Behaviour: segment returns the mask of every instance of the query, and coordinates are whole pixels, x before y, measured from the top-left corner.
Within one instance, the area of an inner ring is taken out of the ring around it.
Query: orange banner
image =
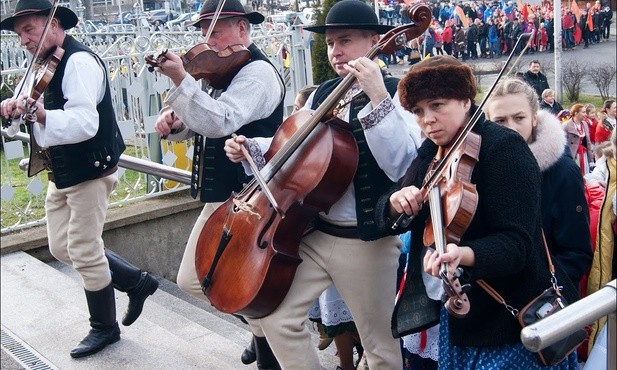
[[[581,12],[581,11],[576,1],[572,1],[570,9],[575,16],[578,24],[579,20],[580,22]]]
[[[469,25],[469,21],[464,13],[463,9],[459,6],[457,4],[454,11],[461,21],[464,28],[467,28]]]

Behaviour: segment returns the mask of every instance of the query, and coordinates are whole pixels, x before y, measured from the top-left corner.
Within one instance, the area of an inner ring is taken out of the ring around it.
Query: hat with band
[[[0,29],[14,31],[14,22],[17,18],[33,15],[48,15],[52,8],[52,4],[47,0],[19,0],[16,4],[14,13],[12,16],[5,19],[0,22]],[[62,26],[66,30],[72,28],[78,23],[78,16],[71,10],[65,7],[57,6],[54,18],[58,18]]]
[[[240,0],[208,0],[201,6],[200,13],[198,20],[192,25],[198,28],[200,27],[200,22],[203,20],[210,20],[214,18],[217,9],[220,1],[225,1],[220,11],[219,18],[220,19],[235,17],[244,17],[252,24],[259,24],[263,22],[265,18],[260,12],[251,12],[247,13],[245,9],[239,1]]]
[[[336,3],[328,12],[324,25],[305,27],[306,30],[317,33],[324,34],[329,29],[350,29],[371,30],[381,34],[388,32],[395,27],[380,24],[376,15],[372,7],[358,0],[343,0]]]

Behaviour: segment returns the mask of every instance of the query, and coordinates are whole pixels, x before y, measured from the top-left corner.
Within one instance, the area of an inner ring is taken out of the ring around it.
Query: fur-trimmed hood
[[[536,137],[535,141],[528,145],[535,158],[542,172],[543,172],[557,162],[564,152],[566,143],[566,134],[559,120],[549,112],[542,110],[538,110],[538,122],[536,130]]]

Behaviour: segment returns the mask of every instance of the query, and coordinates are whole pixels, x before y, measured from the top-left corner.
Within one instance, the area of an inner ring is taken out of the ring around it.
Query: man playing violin
[[[325,289],[334,284],[351,311],[371,369],[401,369],[402,363],[399,341],[391,336],[390,321],[396,287],[396,273],[401,243],[398,237],[386,236],[375,228],[374,207],[378,196],[402,176],[408,163],[416,156],[416,149],[420,141],[420,132],[412,117],[401,108],[396,92],[398,79],[383,74],[376,62],[365,57],[380,38],[379,34],[391,30],[391,26],[380,25],[372,8],[362,2],[354,0],[344,0],[335,4],[327,14],[325,25],[305,28],[310,31],[325,34],[330,64],[340,77],[322,83],[306,102],[305,109],[316,109],[345,77],[351,74],[358,80],[344,95],[345,103],[337,109],[337,117],[352,125],[359,152],[359,163],[353,180],[341,198],[325,213],[320,213],[315,222],[315,230],[304,237],[299,247],[299,255],[302,259],[288,293],[278,308],[266,317],[250,321],[260,325],[283,369],[320,369],[320,363],[305,323],[312,303]],[[248,144],[255,158],[262,159],[270,144],[269,140],[239,136],[236,140],[228,139],[225,148],[229,158],[235,163],[244,160],[240,145]]]
[[[391,227],[401,214],[414,215],[409,227],[412,237],[408,274],[419,273],[422,268],[429,274],[438,277],[441,264],[447,263],[448,276],[452,277],[459,265],[465,270],[460,278],[461,284],[470,283],[471,287],[467,294],[471,310],[463,317],[451,317],[442,308],[439,369],[484,368],[511,368],[512,364],[524,369],[540,369],[539,363],[531,352],[523,347],[520,337],[520,326],[516,317],[473,282],[482,279],[496,289],[512,307],[522,308],[550,285],[551,277],[543,245],[540,202],[541,176],[537,163],[524,140],[515,132],[480,117],[471,131],[480,137],[478,162],[472,168],[471,181],[478,194],[477,208],[471,212],[471,222],[458,243],[448,243],[442,256],[430,249],[424,253],[423,232],[430,213],[421,189],[425,184],[428,172],[435,168],[459,136],[475,111],[476,82],[470,67],[450,56],[435,56],[416,64],[401,81],[398,88],[403,106],[414,114],[426,138],[402,180],[395,186],[381,196],[376,208],[376,221],[380,230],[397,234],[407,230],[402,227]],[[564,284],[564,294],[568,302],[576,301],[577,289],[556,265],[559,284]],[[456,192],[441,191],[443,212],[453,204],[457,205]],[[406,284],[403,295],[419,291],[426,297],[425,287]],[[447,172],[441,184],[460,174]]]
[[[47,0],[20,0],[16,5],[14,15],[0,22],[0,29],[17,32],[23,47],[33,55],[41,43],[39,58],[60,49],[64,51],[49,82],[38,101],[32,99],[29,91],[3,101],[0,106],[2,116],[8,119],[17,119],[27,113],[31,113],[31,136],[42,149],[41,153],[31,153],[30,164],[35,160],[44,162],[49,178],[45,207],[46,211],[49,248],[55,258],[74,267],[81,274],[89,310],[91,331],[70,353],[73,358],[88,356],[119,340],[120,332],[116,317],[114,287],[130,296],[128,309],[122,321],[123,325],[131,325],[141,313],[146,298],[158,288],[158,281],[109,250],[105,250],[102,235],[109,196],[118,183],[117,164],[125,146],[116,121],[105,65],[99,57],[64,31],[77,25],[78,18],[69,8],[57,7],[53,18],[47,23],[52,6]],[[46,24],[48,28],[45,39],[41,40]]]
[[[207,0],[201,8],[199,21],[194,25],[200,27],[204,35],[211,34],[205,42],[214,54],[233,46],[244,46],[250,53],[250,61],[239,70],[227,87],[217,91],[204,80],[196,80],[186,69],[181,58],[170,52],[165,53],[155,70],[169,77],[174,85],[165,99],[170,108],[163,111],[155,123],[155,129],[161,136],[173,140],[183,140],[195,135],[192,183],[193,197],[198,194],[205,205],[190,234],[177,277],[177,284],[184,291],[201,299],[206,299],[199,282],[195,266],[195,252],[200,232],[212,212],[235,191],[240,191],[244,183],[248,182],[242,166],[228,161],[223,150],[224,142],[233,133],[251,136],[272,136],[282,121],[285,92],[282,78],[268,59],[250,39],[250,25],[264,22],[264,16],[257,12],[247,12],[238,0],[226,0],[219,13],[216,12],[220,0]],[[257,337],[254,343],[259,368],[274,368],[276,362],[264,337],[257,328],[252,328]]]

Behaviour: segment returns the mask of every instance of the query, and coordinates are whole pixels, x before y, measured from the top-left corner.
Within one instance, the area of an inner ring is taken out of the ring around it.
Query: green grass
[[[35,177],[29,178],[26,172],[21,170],[18,166],[20,159],[9,160],[7,165],[3,149],[0,153],[0,162],[3,167],[1,179],[2,185],[10,185],[15,189],[15,194],[9,203],[2,200],[1,205],[1,227],[4,228],[20,223],[39,220],[45,216],[44,203],[48,182],[45,172],[41,172],[36,176],[43,183],[44,187],[40,193],[35,196],[28,191],[27,187]],[[144,194],[145,190],[141,189],[137,190],[132,187],[139,181],[139,177],[144,175],[132,170],[126,170],[123,176],[120,180],[120,185],[116,188],[110,202],[117,201],[126,198],[130,195],[135,198],[137,192]],[[135,155],[135,148],[132,146],[128,146],[124,154],[129,155]],[[25,148],[26,157],[28,155],[27,148]],[[146,181],[142,177],[141,184]]]

